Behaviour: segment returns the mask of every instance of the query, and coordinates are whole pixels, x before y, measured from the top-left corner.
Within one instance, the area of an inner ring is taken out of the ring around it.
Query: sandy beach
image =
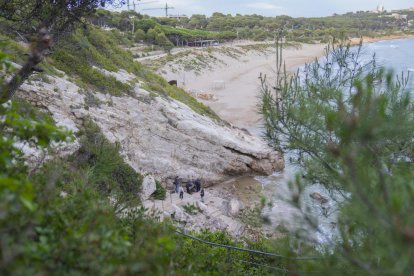
[[[276,58],[274,49],[269,48],[265,51],[258,51],[254,50],[238,53],[238,57],[216,51],[212,53],[215,62],[209,68],[205,68],[197,72],[191,71],[179,70],[175,65],[167,64],[158,71],[168,80],[177,80],[179,86],[196,94],[208,94],[214,96],[213,100],[200,100],[212,108],[220,117],[234,125],[243,128],[250,129],[254,129],[260,126],[260,115],[257,111],[258,97],[260,89],[260,82],[259,77],[261,73],[267,75],[269,80],[272,80],[274,73]],[[304,44],[299,47],[290,47],[283,50],[283,57],[286,63],[287,70],[294,70],[304,64],[312,61],[324,53],[325,45],[319,44],[310,45]]]

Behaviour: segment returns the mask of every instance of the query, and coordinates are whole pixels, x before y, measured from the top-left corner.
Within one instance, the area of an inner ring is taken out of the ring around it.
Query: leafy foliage
[[[98,28],[92,27],[87,30],[77,29],[66,42],[61,42],[60,46],[51,57],[52,59],[51,63],[59,69],[82,80],[79,85],[89,87],[99,92],[105,93],[109,93],[115,96],[121,96],[125,94],[133,95],[133,89],[131,85],[127,83],[123,83],[91,66],[95,66],[111,72],[116,72],[120,69],[124,69],[128,72],[137,76],[137,80],[142,80],[145,84],[142,86],[149,91],[160,95],[167,96],[182,102],[198,113],[218,119],[217,115],[207,106],[199,102],[182,89],[175,86],[169,85],[167,81],[155,73],[135,61],[131,53],[122,49],[118,46],[115,33],[101,30]]]
[[[94,89],[103,93],[108,93],[117,96],[132,93],[132,87],[128,84],[120,82],[116,78],[98,70],[98,68],[91,68],[92,65],[97,66],[111,72],[116,72],[119,70],[118,66],[122,64],[124,69],[130,71],[134,70],[137,71],[137,66],[127,66],[130,64],[125,62],[129,57],[126,53],[122,51],[114,44],[114,40],[106,40],[102,33],[93,28],[88,31],[79,29],[70,36],[66,41],[61,43],[60,47],[56,50],[52,56],[52,64],[59,69],[68,73],[75,74],[84,84],[89,85]]]
[[[413,260],[408,257],[414,253],[412,230],[414,226],[412,201],[414,200],[412,174],[414,156],[413,151],[414,115],[411,91],[407,90],[408,79],[404,77],[394,78],[391,73],[386,74],[383,69],[377,67],[374,58],[371,62],[361,61],[360,48],[356,49],[341,45],[330,50],[322,61],[307,66],[303,75],[290,78],[279,68],[276,84],[271,88],[267,81],[263,80],[262,108],[269,141],[279,148],[296,152],[299,156],[297,162],[302,168],[301,177],[291,183],[301,192],[305,185],[320,183],[332,191],[338,191],[346,197],[344,203],[338,203],[340,210],[338,222],[339,235],[338,239],[328,239],[336,257],[347,261],[352,265],[369,273],[409,274],[414,266]],[[332,264],[332,268],[343,262],[337,261]],[[293,199],[292,203],[298,206],[298,201]],[[314,229],[318,231],[318,225],[313,224]]]
[[[156,181],[156,189],[154,193],[152,195],[153,198],[158,200],[162,200],[166,199],[166,195],[167,191],[166,191],[165,187],[163,187],[162,183],[158,181]]]
[[[368,36],[372,37],[413,32],[412,27],[408,26],[407,21],[390,17],[391,13],[377,14],[361,11],[325,17],[309,18],[293,18],[285,15],[273,17],[266,17],[259,15],[227,15],[217,12],[210,16],[195,14],[188,18],[175,19],[171,18],[153,18],[132,12],[112,13],[100,10],[90,19],[93,24],[110,26],[125,32],[131,30],[132,25],[146,33],[150,30],[158,29],[157,33],[163,32],[175,45],[179,45],[183,42],[190,40],[210,39],[231,40],[236,38],[263,41],[269,39],[273,40],[275,36],[283,33],[287,40],[306,43],[322,42],[327,43],[334,37],[355,37]],[[398,13],[407,15],[408,20],[414,19],[414,12],[404,11]]]
[[[55,39],[63,35],[77,24],[82,21],[84,17],[92,14],[99,7],[105,6],[105,4],[117,6],[124,4],[124,1],[112,0],[58,0],[54,1],[44,0],[35,1],[9,0],[0,0],[0,18],[7,19],[3,22],[12,30],[17,31],[29,37],[37,32],[42,27],[50,28],[52,34]]]
[[[2,131],[1,147],[0,188],[0,232],[1,236],[0,257],[0,274],[115,274],[119,275],[142,274],[201,274],[216,275],[224,271],[236,274],[257,273],[267,275],[267,268],[253,267],[239,260],[248,258],[271,264],[272,260],[256,256],[250,257],[245,253],[237,252],[229,254],[226,249],[209,247],[202,244],[175,234],[175,229],[168,221],[161,223],[154,218],[146,217],[142,208],[133,208],[126,199],[137,191],[139,177],[121,160],[116,147],[104,140],[97,127],[87,123],[81,135],[81,149],[70,157],[49,160],[34,176],[28,177],[26,168],[19,158],[19,151]],[[44,140],[42,128],[46,123],[24,119],[15,112],[15,103],[8,107],[2,107],[1,116],[15,131],[16,137],[40,147],[45,147],[48,141]],[[199,237],[211,241],[237,246],[244,244],[234,242],[224,233],[203,232]],[[118,197],[113,201],[113,195],[101,187],[108,187],[119,192]],[[254,248],[265,250],[264,244],[258,242],[250,245]],[[58,139],[62,137],[51,134],[47,137]],[[33,112],[21,111],[28,117]],[[30,137],[39,137],[38,141]],[[36,129],[41,133],[37,136]],[[20,126],[29,130],[20,129]]]
[[[0,40],[1,40],[0,44],[2,51],[4,55],[7,55],[8,59],[16,63],[21,64],[24,62],[24,58],[27,53],[27,49],[26,49],[21,45],[7,36],[0,34]]]

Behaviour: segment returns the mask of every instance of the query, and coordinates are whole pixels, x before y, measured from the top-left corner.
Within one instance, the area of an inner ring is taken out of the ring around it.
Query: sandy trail
[[[259,77],[261,73],[267,75],[270,82],[273,76],[276,62],[276,58],[274,50],[269,50],[264,53],[256,51],[248,51],[242,56],[236,59],[224,54],[216,53],[215,56],[223,62],[213,64],[212,70],[206,69],[197,74],[194,72],[179,71],[171,70],[171,67],[165,66],[160,70],[166,79],[177,79],[179,84],[188,91],[199,93],[206,93],[214,95],[217,101],[202,101],[209,106],[223,119],[241,128],[252,129],[260,127],[260,115],[257,107],[260,88],[260,82]],[[312,61],[323,54],[325,46],[320,44],[312,45],[303,44],[299,49],[295,48],[290,48],[284,49],[283,56],[286,63],[287,70],[294,70],[298,67],[304,64]],[[220,81],[226,86],[221,88],[214,87],[214,82]]]

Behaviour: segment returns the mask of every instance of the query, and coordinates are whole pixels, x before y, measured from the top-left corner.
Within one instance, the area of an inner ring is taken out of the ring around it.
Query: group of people
[[[204,188],[201,187],[201,180],[202,179],[198,178],[197,179],[193,181],[193,179],[189,180],[186,185],[186,192],[191,195],[192,193],[196,192],[200,192],[201,200],[203,203],[204,201]],[[180,199],[183,199],[184,195],[184,190],[182,186],[180,178],[177,175],[174,180],[175,192],[180,194],[179,195]]]

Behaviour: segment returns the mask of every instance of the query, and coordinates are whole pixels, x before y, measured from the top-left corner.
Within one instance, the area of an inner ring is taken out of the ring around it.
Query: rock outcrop
[[[235,199],[230,198],[221,191],[214,188],[216,187],[205,188],[205,203],[201,202],[201,198],[199,193],[187,194],[186,192],[182,200],[177,193],[168,194],[164,201],[159,200],[147,201],[143,202],[144,207],[152,212],[160,214],[160,219],[170,219],[182,229],[189,231],[199,231],[203,229],[208,229],[212,231],[226,231],[234,237],[239,238],[243,237],[246,233],[246,227],[236,214],[238,212],[237,207],[240,207],[240,203]],[[184,210],[190,206],[195,206],[194,213],[189,213]],[[231,205],[232,200],[234,209],[230,210],[222,207]],[[235,202],[238,206],[234,206]]]
[[[101,129],[109,141],[121,144],[121,152],[128,163],[137,171],[141,173],[148,173],[163,181],[170,180],[177,175],[183,178],[201,177],[206,184],[214,184],[232,175],[255,174],[270,174],[275,171],[283,169],[283,159],[281,155],[270,148],[261,138],[254,136],[243,130],[198,114],[182,103],[167,97],[158,96],[143,89],[137,84],[135,88],[135,94],[131,96],[116,97],[96,91],[92,94],[93,105],[91,102],[91,97],[67,78],[49,76],[49,83],[34,81],[23,85],[18,95],[28,100],[37,106],[48,110],[53,116],[58,125],[63,125],[76,132],[83,119],[91,118]],[[134,81],[135,76],[122,71],[119,76],[124,80]]]
[[[145,176],[142,182],[142,186],[140,196],[142,201],[147,200],[151,197],[151,196],[156,190],[156,183],[154,177],[150,176]]]

